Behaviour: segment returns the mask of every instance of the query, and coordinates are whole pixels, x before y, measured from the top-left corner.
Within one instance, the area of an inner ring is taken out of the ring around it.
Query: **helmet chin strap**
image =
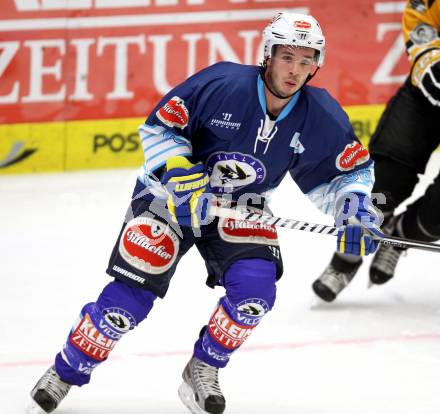
[[[261,76],[264,83],[267,88],[271,94],[280,99],[289,99],[293,96],[300,90],[315,76],[319,69],[319,66],[312,75],[309,74],[304,83],[299,90],[290,95],[286,96],[283,96],[279,94],[272,90],[267,81],[265,76],[266,70],[266,63],[263,63],[261,67]]]

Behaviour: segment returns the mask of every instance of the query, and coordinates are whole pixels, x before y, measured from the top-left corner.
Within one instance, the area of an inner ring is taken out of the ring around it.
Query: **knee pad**
[[[83,308],[77,321],[74,325],[61,352],[57,357],[56,364],[57,371],[61,378],[72,384],[81,385],[88,382],[92,371],[97,365],[106,360],[109,354],[123,335],[136,326],[146,317],[153,306],[156,296],[151,292],[131,287],[120,281],[115,281],[106,286],[96,302],[86,304]]]
[[[103,290],[96,303],[103,309],[114,308],[118,308],[123,309],[133,316],[136,325],[146,318],[146,317],[151,310],[157,297],[153,292],[136,287],[132,287],[121,281],[117,280],[108,284]]]
[[[224,282],[226,290],[226,296],[220,299],[218,316],[222,318],[222,313],[226,313],[233,321],[252,329],[259,323],[264,315],[271,310],[274,304],[276,296],[276,266],[274,262],[266,260],[254,258],[255,259],[245,259],[234,262],[225,273]],[[247,336],[251,331],[247,330]]]
[[[236,308],[238,312],[251,313],[255,313],[258,308],[260,310],[261,316],[265,313],[272,309],[276,298],[276,267],[275,263],[268,260],[258,259],[250,259],[238,260],[231,265],[225,273],[224,280],[224,285],[226,289],[226,294],[227,302],[232,306]],[[257,300],[254,307],[251,306],[253,298]]]

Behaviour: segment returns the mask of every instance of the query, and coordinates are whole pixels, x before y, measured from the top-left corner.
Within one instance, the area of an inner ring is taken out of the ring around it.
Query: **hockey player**
[[[282,275],[282,261],[275,227],[206,216],[209,196],[214,194],[232,208],[246,199],[261,199],[252,202],[253,208],[264,207],[264,194],[278,186],[288,171],[299,187],[327,212],[334,215],[341,225],[337,241],[339,248],[354,254],[370,254],[376,249],[377,239],[383,236],[376,224],[377,218],[368,201],[372,185],[372,162],[367,151],[358,141],[345,114],[335,100],[324,90],[305,85],[324,63],[325,40],[318,22],[309,15],[279,13],[264,30],[264,61],[261,68],[225,62],[208,67],[176,87],[161,100],[139,130],[145,157],[126,218],[109,262],[107,273],[116,279],[106,286],[96,301],[85,305],[62,350],[56,356],[54,365],[46,371],[31,392],[33,408],[41,407],[45,412],[53,412],[72,386],[88,384],[93,369],[106,359],[120,338],[147,317],[157,297],[163,298],[181,257],[195,244],[206,263],[209,286],[221,285],[226,291],[195,343],[193,355],[184,369],[179,395],[191,412],[219,414],[225,410],[225,399],[218,383],[218,369],[226,366],[232,353],[240,347],[274,305],[277,279]],[[348,216],[358,217],[358,224],[341,226]],[[188,302],[193,299],[186,292]]]
[[[404,213],[394,216],[394,210],[409,197],[418,181],[418,174],[422,174],[432,153],[440,143],[440,51],[440,0],[412,0],[407,3],[403,16],[403,34],[411,66],[410,75],[388,104],[372,137],[369,148],[371,155],[375,162],[375,183],[372,192],[385,194],[386,203],[377,205],[384,214],[384,231],[389,235],[425,241],[437,241],[440,237],[440,217],[437,209],[440,204],[440,176],[428,187],[423,196],[408,205]],[[336,252],[324,272],[312,285],[316,295],[327,301],[333,301],[338,294],[354,277],[362,262],[361,258]],[[368,273],[372,284],[384,284],[394,276],[396,267],[403,250],[398,248],[380,245],[373,259]]]

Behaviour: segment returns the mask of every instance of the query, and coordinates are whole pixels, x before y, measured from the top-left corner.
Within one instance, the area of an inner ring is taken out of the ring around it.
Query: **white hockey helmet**
[[[325,55],[325,39],[320,26],[316,19],[309,15],[295,13],[281,12],[274,16],[270,23],[266,27],[263,32],[264,52],[264,58],[270,58],[272,54],[272,49],[274,45],[286,45],[298,47],[306,47],[314,49],[318,51],[317,62],[318,67],[323,67]]]

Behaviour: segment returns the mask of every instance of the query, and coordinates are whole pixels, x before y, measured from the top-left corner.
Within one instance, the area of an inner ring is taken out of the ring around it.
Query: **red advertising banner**
[[[347,0],[294,0],[284,1],[260,0],[3,0],[0,22],[0,120],[2,124],[119,118],[144,117],[163,94],[197,70],[220,60],[230,60],[248,64],[259,64],[262,56],[261,31],[276,11],[281,10],[312,14],[320,22],[327,40],[327,61],[312,83],[326,88],[344,105],[384,104],[404,79],[409,69],[401,33],[400,20],[405,1]]]

